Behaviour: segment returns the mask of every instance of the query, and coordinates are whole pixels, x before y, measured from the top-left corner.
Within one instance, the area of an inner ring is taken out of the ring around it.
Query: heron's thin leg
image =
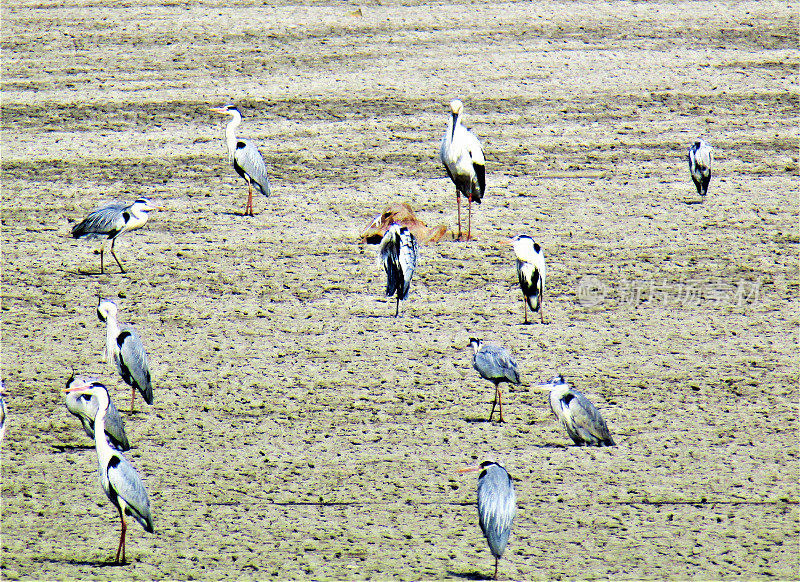
[[[118,508],[119,513],[121,521],[121,533],[115,560],[117,564],[124,564],[125,560],[125,538],[127,526],[125,521],[123,512],[121,508]],[[120,561],[120,551],[122,554],[122,561]]]
[[[398,317],[399,311],[399,300],[400,302],[399,295],[396,300],[396,308],[395,317]]]
[[[457,205],[458,227],[458,235],[457,240],[461,240],[462,236],[461,225],[460,202],[460,193],[457,188],[456,194],[457,198]]]
[[[495,387],[495,394],[492,409],[491,409],[489,421],[491,422],[492,417],[497,403],[497,398],[498,388],[496,384]]]
[[[111,246],[110,251],[113,257],[117,263],[122,273],[126,273],[122,265],[118,259],[114,252],[114,247],[115,239],[112,239],[112,243]]]
[[[528,324],[527,313],[527,300],[524,294],[523,293],[523,297],[524,317],[524,324]]]
[[[497,386],[497,398],[499,406],[500,422],[504,422],[503,416],[502,413],[502,393],[499,388],[499,383]]]
[[[133,414],[134,412],[135,393],[136,391],[135,387],[132,386],[132,392],[131,401],[130,414]]]
[[[252,181],[247,175],[246,178],[248,185],[248,200],[245,212],[245,215],[253,216],[252,203]]]
[[[542,324],[544,324],[543,313],[543,297],[541,292],[539,295],[539,304],[540,320]]]
[[[466,239],[467,241],[471,240],[471,207],[472,197],[471,193],[468,197],[468,230]]]
[[[102,244],[101,247],[100,251],[101,265],[101,274],[104,274],[103,255],[103,251],[104,251]]]
[[[498,558],[495,558],[495,568],[494,579],[497,580],[498,580]]]

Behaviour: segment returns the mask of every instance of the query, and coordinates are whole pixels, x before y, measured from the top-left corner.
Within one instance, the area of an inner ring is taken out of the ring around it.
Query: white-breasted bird
[[[111,242],[110,252],[117,263],[121,272],[125,271],[114,251],[115,240],[121,235],[132,230],[140,228],[146,224],[149,211],[164,209],[161,207],[153,205],[148,198],[140,198],[129,205],[122,203],[113,203],[107,204],[93,211],[83,220],[71,229],[72,237],[78,239],[104,239],[100,247],[101,269],[101,274],[104,273],[103,253],[105,244],[110,238]]]
[[[549,401],[551,409],[555,415],[561,422],[569,435],[576,445],[599,446],[612,446],[616,444],[611,435],[605,421],[596,407],[580,392],[567,383],[560,374],[540,385],[549,391]]]
[[[263,157],[256,146],[248,140],[236,138],[236,131],[242,120],[242,114],[234,104],[227,104],[220,107],[211,107],[210,111],[231,116],[232,120],[227,124],[225,132],[226,138],[226,145],[230,162],[238,175],[248,183],[248,200],[244,215],[253,216],[253,203],[252,199],[253,183],[260,190],[263,195],[269,197],[271,193],[266,164]]]
[[[517,363],[506,348],[484,343],[481,339],[470,338],[468,346],[472,347],[474,351],[473,360],[473,367],[479,373],[481,377],[493,383],[495,387],[495,396],[489,419],[491,421],[495,407],[499,404],[499,421],[504,422],[502,411],[502,395],[498,385],[502,382],[506,382],[514,384],[520,384],[520,379]]]
[[[486,190],[485,173],[485,160],[481,145],[477,137],[461,123],[463,104],[458,98],[450,102],[451,116],[448,123],[448,128],[441,141],[440,150],[440,158],[449,176],[455,185],[456,189],[458,216],[458,239],[462,240],[460,201],[462,193],[468,200],[468,230],[466,240],[471,240],[471,205],[473,201],[477,204],[481,203]]]
[[[69,391],[74,386],[80,385],[84,387],[96,384],[105,388],[96,378],[77,377],[73,376],[66,381],[66,405],[68,410],[80,420],[86,433],[90,438],[94,439],[94,423],[99,405],[97,397],[85,392]],[[125,451],[131,448],[125,430],[123,421],[114,403],[109,398],[109,406],[105,421],[105,432],[110,445],[117,450]]]
[[[99,319],[107,324],[106,337],[106,362],[114,364],[117,370],[125,382],[131,386],[131,414],[134,410],[134,400],[137,388],[147,404],[153,405],[153,391],[151,375],[148,358],[141,339],[133,327],[126,325],[120,327],[117,317],[118,312],[116,303],[110,300],[101,300],[98,305],[97,312]]]
[[[378,253],[387,275],[386,297],[396,296],[396,307],[395,318],[399,313],[399,302],[406,299],[409,292],[411,280],[415,270],[418,258],[418,245],[415,237],[407,227],[396,224],[392,224],[383,236],[378,248]]]
[[[149,534],[154,532],[153,523],[147,491],[141,478],[134,468],[120,452],[112,448],[105,437],[105,420],[109,409],[110,399],[106,387],[99,383],[75,382],[66,391],[80,394],[84,393],[97,398],[98,408],[94,423],[95,444],[98,460],[98,467],[101,487],[113,505],[117,508],[121,521],[121,532],[115,560],[119,564],[125,564],[125,542],[127,526],[124,515],[132,516]]]
[[[528,325],[527,310],[528,306],[534,312],[540,312],[540,322],[544,323],[543,316],[543,294],[546,277],[546,269],[543,250],[539,244],[535,242],[533,238],[527,235],[518,235],[504,242],[512,244],[517,259],[516,266],[520,286],[523,295],[524,317],[524,323]]]
[[[477,501],[479,520],[479,524],[492,554],[495,558],[495,566],[494,579],[498,580],[498,564],[507,546],[516,512],[516,495],[512,480],[506,469],[499,463],[486,460],[478,466],[467,467],[459,470],[460,473],[481,470],[478,481]]]
[[[709,144],[702,140],[698,140],[688,148],[688,154],[689,171],[698,193],[702,197],[706,197],[711,177],[711,169],[713,161],[713,149]]]

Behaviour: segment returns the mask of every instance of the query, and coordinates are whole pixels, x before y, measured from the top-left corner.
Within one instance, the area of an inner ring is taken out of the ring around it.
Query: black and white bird
[[[499,387],[499,383],[506,382],[520,385],[520,379],[517,363],[506,348],[483,343],[481,339],[470,338],[468,345],[474,349],[473,362],[473,367],[479,373],[481,377],[493,383],[495,387],[495,396],[489,419],[491,421],[495,408],[499,403],[499,421],[504,422],[502,411],[502,395]]]
[[[485,461],[478,466],[470,467],[459,470],[460,473],[481,470],[478,480],[478,506],[479,524],[489,546],[491,552],[495,559],[495,566],[494,579],[498,580],[498,563],[507,546],[516,512],[516,496],[512,480],[506,469],[499,463],[492,461]]]
[[[481,203],[486,190],[485,175],[485,161],[481,145],[477,137],[462,124],[463,103],[455,98],[450,104],[451,114],[447,131],[442,138],[440,148],[440,158],[446,170],[448,175],[456,186],[458,217],[458,240],[462,239],[460,203],[462,193],[468,200],[468,229],[466,240],[471,240],[471,205],[473,201],[477,204]]]
[[[221,114],[231,116],[232,120],[227,124],[225,132],[226,138],[226,145],[230,162],[237,173],[241,177],[247,182],[249,191],[247,204],[244,214],[253,217],[253,205],[252,196],[254,183],[263,195],[269,197],[271,193],[266,164],[263,157],[256,146],[248,140],[236,138],[236,131],[242,120],[242,114],[234,104],[228,104],[223,106],[210,108],[211,111]]]
[[[82,386],[96,385],[104,387],[99,381],[93,378],[78,377],[72,376],[66,381],[66,405],[68,410],[80,420],[86,433],[90,438],[94,439],[94,423],[99,406],[97,397],[86,392],[70,391],[73,386],[81,385]],[[110,445],[117,450],[125,451],[131,448],[125,430],[123,421],[114,403],[109,398],[109,406],[105,421],[105,432]]]
[[[512,245],[517,258],[516,265],[519,283],[523,295],[524,317],[524,323],[528,324],[527,310],[529,306],[533,313],[539,311],[541,323],[544,323],[542,306],[546,275],[546,269],[543,250],[539,244],[535,242],[533,238],[527,235],[519,235],[505,241]]]
[[[136,390],[140,392],[146,403],[152,405],[153,401],[153,390],[149,362],[142,341],[133,327],[129,326],[120,326],[117,317],[118,312],[116,303],[110,300],[101,300],[97,308],[97,312],[99,319],[107,324],[105,361],[115,364],[117,370],[125,382],[131,386],[131,414],[134,410],[134,401]]]
[[[599,446],[612,446],[616,444],[611,435],[605,421],[595,406],[580,392],[572,388],[560,374],[540,385],[549,391],[549,403],[554,414],[561,422],[569,435],[576,445]]]
[[[688,155],[689,171],[698,193],[702,197],[706,197],[711,177],[711,169],[713,161],[713,149],[709,144],[702,140],[698,140],[688,148]]]
[[[121,520],[121,532],[115,560],[119,564],[125,564],[125,542],[127,526],[125,516],[132,516],[149,534],[154,532],[153,523],[147,491],[141,478],[134,468],[120,452],[112,448],[105,437],[106,431],[105,424],[110,402],[109,395],[106,388],[101,383],[75,382],[66,391],[78,394],[87,394],[97,398],[98,408],[94,423],[95,444],[98,460],[100,484],[108,498],[117,509]]]
[[[396,296],[396,307],[395,318],[399,313],[399,302],[407,298],[409,292],[411,280],[415,270],[418,258],[418,246],[416,238],[407,227],[396,224],[392,224],[383,236],[378,248],[378,252],[387,276],[386,297]]]
[[[103,256],[105,243],[110,239],[111,243],[110,252],[117,263],[121,272],[125,271],[114,251],[115,240],[121,235],[132,230],[140,228],[146,224],[149,211],[164,209],[153,204],[146,198],[140,198],[129,205],[122,203],[111,203],[93,211],[83,220],[71,229],[72,237],[78,239],[103,239],[100,250],[101,266],[101,274],[104,273],[104,267]]]

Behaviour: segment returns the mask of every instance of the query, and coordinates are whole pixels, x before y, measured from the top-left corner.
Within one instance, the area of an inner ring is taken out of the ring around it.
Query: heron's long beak
[[[209,110],[210,111],[221,114],[228,114],[228,112],[227,108],[221,107],[210,107]]]
[[[505,245],[512,245],[516,241],[512,238],[503,238],[498,241],[498,244]]]
[[[463,474],[468,472],[479,471],[483,468],[479,465],[473,465],[475,466],[470,466],[459,469],[457,471],[459,474]]]
[[[452,114],[452,119],[453,121],[452,126],[453,128],[451,134],[451,142],[454,137],[454,135],[456,127],[458,114],[454,112]]]
[[[91,388],[92,384],[83,380],[82,382],[70,387],[65,388],[64,391],[65,393],[70,392],[86,391]]]

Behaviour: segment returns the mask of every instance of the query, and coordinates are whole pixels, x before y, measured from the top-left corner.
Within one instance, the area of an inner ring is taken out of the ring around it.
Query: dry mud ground
[[[477,525],[475,476],[457,476],[456,468],[490,456],[505,462],[515,480],[520,507],[501,574],[512,579],[619,578],[653,579],[798,578],[798,389],[797,6],[778,2],[547,2],[361,5],[338,3],[102,3],[3,3],[2,364],[11,423],[2,452],[2,574],[4,578],[194,579],[482,579],[492,573],[492,560]],[[123,320],[134,324],[145,338],[156,380],[156,403],[127,418],[132,460],[149,488],[156,534],[131,524],[127,567],[110,566],[119,530],[116,513],[98,486],[94,448],[63,404],[62,388],[71,368],[101,377],[124,410],[128,388],[100,361],[105,331],[94,314],[98,294],[117,299]],[[373,252],[357,242],[359,230],[389,202],[408,200],[427,223],[455,225],[454,194],[436,156],[453,96],[464,100],[468,123],[482,139],[487,156],[488,196],[475,213],[476,241],[425,246],[402,318],[393,318]],[[145,228],[120,239],[116,248],[129,272],[98,275],[97,245],[70,239],[70,226],[102,201],[146,195],[164,204]],[[604,450],[571,447],[534,384],[561,371],[601,408],[620,446]],[[221,137],[224,121],[206,110],[231,98],[246,112],[241,133],[259,142],[273,178],[273,198],[256,197],[256,218],[242,217],[247,189],[227,165]],[[511,252],[496,240],[523,231],[540,241],[548,259],[547,324],[523,326]],[[470,335],[505,345],[517,355],[525,383],[507,393],[504,425],[486,422],[493,389],[471,369]],[[707,201],[699,205],[684,160],[687,145],[700,135],[716,146],[715,174]]]

